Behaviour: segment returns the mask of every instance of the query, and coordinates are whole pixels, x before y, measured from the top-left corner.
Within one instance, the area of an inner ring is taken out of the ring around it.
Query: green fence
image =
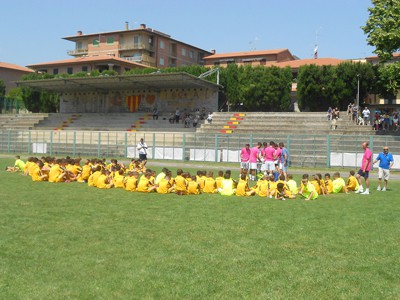
[[[165,133],[110,131],[48,131],[35,130],[25,131],[1,130],[0,135],[0,153],[7,153],[24,154],[38,156],[52,156],[93,157],[124,158],[137,157],[136,146],[142,137],[149,147],[147,156],[151,159],[159,159],[206,162],[238,162],[240,150],[247,143],[252,145],[258,142],[283,142],[289,151],[291,166],[311,167],[356,166],[361,158],[363,152],[361,146],[363,142],[368,141],[374,153],[380,152],[383,146],[389,146],[391,152],[395,154],[400,153],[400,138],[391,136],[332,135],[281,135],[272,132],[263,134],[239,135],[206,134],[194,133]]]
[[[21,110],[25,110],[25,106],[23,102],[23,101],[6,97],[0,97],[0,113],[6,114],[9,113],[13,113],[18,114]]]

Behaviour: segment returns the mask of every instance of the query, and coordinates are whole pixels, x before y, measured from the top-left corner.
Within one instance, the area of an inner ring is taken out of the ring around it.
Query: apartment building
[[[6,95],[8,94],[10,90],[17,87],[16,81],[20,80],[23,75],[28,74],[34,72],[33,70],[17,65],[9,63],[4,62],[0,62],[0,80],[1,80],[5,83],[6,91]]]
[[[288,49],[279,49],[275,50],[266,50],[252,51],[240,52],[224,53],[218,54],[212,49],[212,55],[204,57],[205,66],[210,67],[216,66],[225,67],[230,64],[243,65],[260,66],[267,66],[272,63],[276,63],[289,61],[296,60],[296,57],[292,55]]]
[[[208,56],[212,53],[205,50],[174,39],[169,35],[148,27],[142,23],[138,29],[129,29],[129,25],[126,21],[125,26],[126,30],[88,34],[78,31],[76,35],[62,38],[75,43],[75,48],[66,52],[74,59],[56,61],[30,65],[35,70],[55,74],[67,73],[72,74],[79,72],[89,72],[95,69],[100,70],[114,70],[121,74],[125,71],[135,68],[145,68],[151,67],[156,69],[170,67],[176,67],[188,65],[204,65],[203,57]]]

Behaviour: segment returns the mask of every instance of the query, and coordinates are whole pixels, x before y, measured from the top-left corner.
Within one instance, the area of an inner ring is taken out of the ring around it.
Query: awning
[[[222,86],[183,72],[179,73],[158,73],[156,72],[152,74],[140,75],[130,75],[108,76],[73,78],[59,78],[39,80],[18,81],[17,84],[22,87],[29,87],[36,89],[62,93],[77,92],[108,91],[134,90],[143,89],[148,89],[156,91],[165,89],[176,88],[218,88]]]

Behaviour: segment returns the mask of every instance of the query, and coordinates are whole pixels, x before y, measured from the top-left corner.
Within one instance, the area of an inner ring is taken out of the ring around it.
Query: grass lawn
[[[57,184],[32,182],[29,178],[3,171],[6,164],[13,164],[13,159],[1,158],[0,163],[0,299],[63,299],[67,298],[88,299],[175,299],[179,298],[266,299],[400,299],[400,183],[392,181],[388,192],[376,192],[376,180],[372,180],[372,193],[368,196],[351,194],[345,195],[320,196],[318,200],[306,202],[300,199],[281,201],[256,197],[245,198],[214,195],[184,196],[130,193],[122,190],[101,190],[76,183]]]

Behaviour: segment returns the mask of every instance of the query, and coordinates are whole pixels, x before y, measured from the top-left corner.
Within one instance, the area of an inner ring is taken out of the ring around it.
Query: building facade
[[[0,62],[0,80],[1,80],[5,83],[6,89],[6,95],[8,94],[10,90],[16,87],[17,87],[16,81],[20,80],[23,75],[28,74],[34,72],[34,71],[28,68],[20,66],[13,64],[2,62]]]
[[[73,59],[36,64],[28,66],[35,70],[52,74],[60,74],[64,73],[73,74],[79,72],[89,72],[95,69],[100,70],[114,70],[121,74],[125,71],[135,68],[144,68],[148,67],[159,69],[170,67],[176,67],[188,65],[204,65],[203,57],[208,56],[212,53],[210,52],[174,39],[169,35],[147,27],[142,23],[138,29],[129,29],[129,24],[125,23],[125,30],[90,34],[84,34],[79,30],[75,36],[64,37],[64,39],[75,43],[74,49],[67,52]]]
[[[279,49],[277,50],[267,50],[253,51],[241,52],[225,53],[217,54],[213,49],[212,55],[204,57],[205,65],[207,67],[211,67],[216,66],[225,67],[230,64],[235,64],[239,66],[245,65],[258,66],[267,66],[272,63],[276,63],[289,61],[296,60],[296,57],[293,56],[288,49]]]

